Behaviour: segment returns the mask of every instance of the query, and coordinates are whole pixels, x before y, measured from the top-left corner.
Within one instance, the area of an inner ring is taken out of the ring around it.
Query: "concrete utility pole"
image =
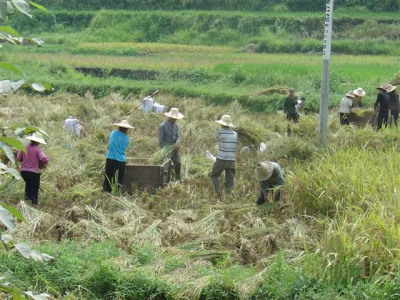
[[[327,142],[327,129],[329,98],[329,90],[330,68],[331,46],[332,34],[333,14],[333,10],[334,0],[326,0],[325,28],[324,33],[323,56],[323,66],[321,88],[320,110],[319,115],[319,146],[325,146]]]

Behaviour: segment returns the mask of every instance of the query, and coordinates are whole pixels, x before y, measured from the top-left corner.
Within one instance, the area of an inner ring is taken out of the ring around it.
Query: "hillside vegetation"
[[[238,0],[234,1],[226,0],[155,0],[151,1],[141,0],[121,0],[117,1],[107,0],[88,0],[84,1],[74,0],[37,0],[37,3],[45,5],[52,9],[71,9],[69,8],[90,10],[105,9],[120,9],[143,10],[185,10],[189,9],[196,10],[230,10],[253,11],[324,11],[326,0],[320,0]],[[342,10],[352,9],[378,11],[398,11],[400,7],[400,2],[396,0],[335,0],[335,7]]]

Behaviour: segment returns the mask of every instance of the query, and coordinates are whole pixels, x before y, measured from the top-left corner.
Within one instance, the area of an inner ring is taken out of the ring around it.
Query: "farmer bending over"
[[[267,202],[273,202],[268,200],[268,192],[275,193],[275,202],[280,201],[281,192],[279,187],[283,186],[284,182],[284,178],[281,167],[278,163],[268,161],[264,161],[257,164],[255,171],[255,176],[257,180],[260,184],[260,193],[256,203],[257,205],[261,205]]]

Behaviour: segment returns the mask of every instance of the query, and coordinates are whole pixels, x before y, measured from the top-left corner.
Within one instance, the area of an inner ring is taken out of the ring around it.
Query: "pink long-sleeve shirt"
[[[42,149],[38,146],[33,146],[30,144],[26,144],[27,154],[21,151],[18,152],[17,157],[17,161],[22,162],[22,164],[20,168],[20,171],[27,171],[35,173],[40,173],[39,166],[39,161],[42,161],[43,163],[47,163],[49,162],[49,158],[43,153]]]

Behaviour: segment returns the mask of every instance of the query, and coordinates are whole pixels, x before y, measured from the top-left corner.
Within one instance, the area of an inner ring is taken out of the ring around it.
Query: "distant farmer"
[[[114,126],[118,126],[118,130],[113,130],[110,135],[108,151],[106,159],[105,170],[105,179],[103,185],[103,191],[111,193],[112,189],[112,186],[115,187],[115,180],[119,181],[118,182],[118,188],[122,188],[125,171],[126,160],[125,153],[130,141],[129,137],[127,135],[128,129],[134,129],[126,120],[122,120],[122,121],[112,125]]]
[[[353,102],[353,106],[351,106],[355,108],[358,107],[363,107],[363,99],[362,97],[366,95],[365,91],[360,87],[353,91],[354,97],[352,100]]]
[[[74,118],[71,116],[65,120],[64,123],[64,128],[71,131],[72,132],[78,136],[80,136],[82,132],[83,128],[79,123],[78,119]]]
[[[339,107],[340,123],[342,125],[350,125],[350,119],[349,121],[350,111],[353,104],[352,100],[354,97],[353,91],[349,91],[341,101],[340,108]]]
[[[381,86],[377,88],[378,92],[377,99],[374,106],[375,111],[379,108],[378,116],[377,121],[377,130],[381,129],[383,123],[384,123],[386,128],[388,123],[389,109],[389,97],[387,93],[386,86],[386,84],[382,84]]]
[[[389,95],[389,103],[390,115],[394,116],[393,117],[394,123],[397,128],[397,122],[399,114],[400,107],[399,100],[399,95],[397,89],[396,91],[397,86],[394,86],[390,84],[387,84],[386,86],[388,97]]]
[[[174,165],[176,179],[180,181],[181,169],[181,161],[179,151],[179,145],[181,140],[180,138],[178,124],[177,126],[176,121],[181,119],[184,117],[177,108],[171,108],[169,112],[164,114],[169,118],[161,124],[159,128],[159,145],[160,149],[164,148],[167,145],[173,145],[173,150],[171,159]]]
[[[297,103],[295,107],[296,112],[297,116],[298,120],[299,119],[299,115],[301,111],[302,111],[304,106],[305,98],[303,95],[300,99],[301,100],[297,100]]]
[[[297,99],[297,98],[294,93],[295,93],[295,89],[291,88],[289,90],[289,96],[285,99],[284,106],[284,113],[286,113],[288,120],[293,120],[294,124],[298,122],[298,116],[296,112],[296,105],[298,104]]]
[[[214,122],[221,124],[221,129],[216,132],[216,137],[219,142],[219,147],[216,161],[213,166],[210,174],[213,186],[219,197],[223,194],[220,186],[219,177],[225,170],[225,189],[226,193],[230,193],[232,191],[234,183],[235,171],[236,149],[237,151],[238,138],[237,134],[232,128],[236,127],[232,124],[230,115],[223,115],[221,119]]]
[[[267,202],[273,202],[267,198],[270,191],[272,194],[276,193],[274,198],[275,202],[280,201],[281,194],[280,187],[284,185],[284,178],[282,170],[279,164],[275,162],[265,161],[257,164],[255,171],[255,176],[257,180],[260,184],[260,192],[256,204],[259,205],[265,204]]]
[[[17,155],[17,161],[22,163],[20,169],[22,178],[25,182],[25,200],[31,200],[33,205],[38,205],[38,193],[40,186],[40,165],[46,166],[50,159],[44,154],[42,150],[39,146],[39,144],[47,144],[43,138],[42,134],[38,133],[33,134],[25,139],[30,140],[30,143],[26,145],[26,153],[19,151]]]

